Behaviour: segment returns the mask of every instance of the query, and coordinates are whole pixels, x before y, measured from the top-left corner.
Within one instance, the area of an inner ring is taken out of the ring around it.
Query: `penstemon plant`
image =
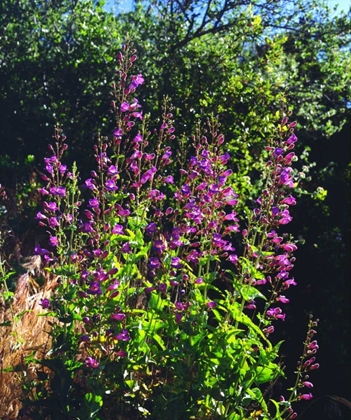
[[[235,208],[240,198],[230,185],[229,155],[224,148],[224,138],[215,119],[208,121],[205,129],[197,128],[181,160],[172,156],[176,139],[171,106],[166,98],[159,128],[152,131],[135,95],[138,86],[144,83],[143,75],[129,75],[137,57],[130,44],[126,43],[118,57],[118,83],[112,85],[112,108],[116,122],[113,134],[107,137],[99,136],[94,152],[96,167],[82,185],[75,164],[70,171],[62,161],[67,144],[60,127],[56,127],[50,156],[45,161],[44,186],[39,190],[43,198],[43,209],[37,214],[38,224],[48,229],[48,247],[36,246],[35,253],[42,256],[47,269],[58,279],[53,295],[40,301],[45,314],[52,318],[52,348],[43,360],[38,360],[38,379],[32,385],[31,397],[24,401],[24,411],[29,418],[74,419],[253,419],[293,419],[298,416],[291,406],[295,402],[312,398],[309,371],[319,368],[314,358],[319,346],[314,338],[316,322],[310,319],[303,352],[296,371],[296,380],[285,396],[274,398],[273,385],[284,373],[279,357],[280,343],[273,343],[274,322],[284,322],[283,306],[289,302],[285,292],[296,283],[290,274],[294,261],[293,253],[297,247],[292,237],[280,231],[292,220],[288,208],[296,203],[290,192],[294,187],[294,124],[284,116],[277,129],[277,137],[268,141],[263,191],[242,230]],[[237,252],[233,243],[238,243],[242,251]]]

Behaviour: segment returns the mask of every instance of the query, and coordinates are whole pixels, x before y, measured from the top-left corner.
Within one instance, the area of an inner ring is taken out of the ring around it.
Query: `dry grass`
[[[11,306],[6,307],[4,301],[0,299],[0,323],[9,321],[12,325],[0,328],[0,420],[7,420],[18,419],[23,395],[22,386],[24,382],[33,380],[36,376],[36,365],[26,363],[26,358],[31,355],[37,358],[44,356],[50,348],[49,321],[48,317],[37,316],[43,311],[39,304],[42,298],[50,298],[56,283],[42,268],[40,256],[30,258],[23,266],[27,271],[18,280],[14,298]],[[35,279],[44,279],[43,285],[39,286]]]

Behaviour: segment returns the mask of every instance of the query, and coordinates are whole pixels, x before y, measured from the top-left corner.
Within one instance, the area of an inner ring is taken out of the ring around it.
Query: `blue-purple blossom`
[[[157,168],[154,166],[153,166],[142,175],[140,180],[141,184],[145,184],[147,181],[151,180],[156,172],[157,172]]]
[[[144,83],[144,79],[142,75],[143,74],[137,74],[139,75],[132,76],[132,80],[128,88],[130,90],[134,90],[140,85]]]
[[[124,233],[124,229],[122,225],[118,224],[117,224],[113,227],[112,232],[114,234],[121,234],[123,235]]]
[[[115,181],[111,179],[110,179],[106,181],[105,186],[106,190],[110,191],[114,191],[118,190],[118,186],[116,186]]]
[[[92,190],[97,190],[96,186],[95,185],[95,181],[92,179],[90,178],[86,180],[84,186],[89,189]]]
[[[167,285],[164,283],[160,283],[158,286],[158,290],[163,293],[165,293],[167,290]]]
[[[165,242],[161,240],[155,240],[153,244],[153,249],[159,254],[163,252],[166,248]]]
[[[88,294],[93,295],[101,295],[102,293],[101,286],[100,288],[100,283],[96,281],[92,281],[88,290],[87,291]]]
[[[183,267],[185,266],[181,263],[181,261],[179,257],[172,257],[171,260],[171,267],[178,269],[182,268]]]
[[[123,321],[126,317],[127,316],[123,313],[115,313],[111,315],[111,318],[116,321]]]
[[[52,195],[60,196],[61,197],[65,197],[66,195],[66,188],[64,187],[61,186],[57,187],[51,187],[49,190]]]
[[[148,235],[151,235],[157,231],[157,226],[155,222],[152,222],[150,223],[146,226],[145,231]]]
[[[43,204],[45,208],[46,209],[53,212],[58,211],[59,209],[56,202],[44,202]]]
[[[148,265],[150,269],[158,269],[160,266],[161,265],[159,259],[155,257],[151,257],[149,260]]]
[[[122,331],[113,337],[115,339],[121,341],[128,341],[130,340],[130,336],[128,331],[124,329]]]
[[[34,255],[38,255],[42,256],[50,254],[49,253],[48,249],[42,248],[38,245],[36,245],[34,249]]]
[[[43,309],[49,309],[50,307],[50,300],[48,298],[44,298],[43,300],[42,298],[39,304],[41,306],[42,306]]]
[[[99,206],[99,202],[97,198],[92,198],[94,199],[90,199],[89,202],[89,207],[94,208],[98,208]]]
[[[279,147],[275,149],[274,150],[273,154],[276,159],[277,157],[282,155],[284,151],[282,148]]]
[[[298,140],[295,134],[294,133],[286,140],[286,144],[289,145],[293,144]]]
[[[123,244],[121,248],[121,250],[122,252],[127,254],[131,253],[131,246],[129,242],[127,242]]]

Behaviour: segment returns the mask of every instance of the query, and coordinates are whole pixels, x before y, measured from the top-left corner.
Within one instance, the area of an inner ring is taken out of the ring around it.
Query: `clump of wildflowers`
[[[176,136],[171,105],[165,100],[160,127],[151,132],[135,93],[144,80],[141,74],[129,75],[137,56],[128,44],[118,56],[119,81],[112,84],[112,109],[116,124],[110,136],[99,137],[94,149],[96,165],[89,178],[80,182],[75,165],[70,172],[61,161],[68,144],[59,127],[55,132],[55,146],[50,146],[51,156],[45,160],[44,187],[40,189],[43,199],[43,210],[37,213],[39,225],[46,228],[49,235],[47,247],[36,246],[35,253],[42,256],[49,268],[58,276],[58,286],[51,300],[43,299],[40,304],[58,318],[52,332],[54,338],[51,364],[43,361],[44,366],[55,366],[54,357],[60,368],[60,378],[66,401],[58,406],[63,419],[67,414],[84,417],[99,411],[107,399],[126,418],[139,418],[151,415],[162,416],[176,404],[177,417],[210,418],[246,418],[260,408],[268,419],[269,409],[263,389],[283,374],[278,358],[279,345],[273,346],[270,340],[275,321],[285,321],[284,305],[289,302],[288,289],[297,284],[290,274],[295,260],[293,254],[297,247],[293,239],[281,231],[292,219],[288,208],[296,203],[290,191],[294,186],[292,164],[295,158],[292,150],[297,139],[293,131],[294,125],[284,118],[279,126],[277,138],[267,145],[269,157],[264,175],[265,186],[248,220],[246,228],[242,230],[235,208],[240,198],[230,184],[229,156],[224,147],[224,138],[216,121],[208,121],[205,133],[197,129],[191,140],[190,158],[179,169],[173,154]],[[312,393],[299,391],[312,388],[307,372],[317,368],[314,357],[318,347],[311,324],[292,397],[276,404],[276,418],[295,418],[290,402],[311,398]],[[84,387],[84,396],[77,409],[75,385]],[[233,245],[241,234],[245,252],[241,255]],[[264,301],[263,309],[258,311],[260,299]],[[53,394],[42,403],[49,404]]]

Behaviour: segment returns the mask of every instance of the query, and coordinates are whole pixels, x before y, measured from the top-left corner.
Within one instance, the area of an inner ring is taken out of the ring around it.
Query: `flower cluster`
[[[290,191],[294,186],[292,175],[292,165],[295,155],[292,149],[294,149],[297,138],[293,131],[296,123],[288,123],[288,118],[284,117],[279,128],[279,136],[277,140],[271,140],[271,144],[266,148],[269,156],[266,166],[266,172],[264,176],[265,186],[260,197],[255,201],[258,206],[253,209],[252,216],[247,229],[243,230],[244,242],[246,246],[245,257],[255,262],[256,267],[264,276],[257,278],[244,272],[250,285],[255,286],[269,285],[272,294],[266,304],[264,313],[260,320],[263,325],[263,331],[267,337],[275,330],[271,322],[275,320],[285,320],[285,314],[280,305],[288,303],[289,299],[285,295],[285,291],[292,286],[296,286],[296,282],[290,273],[294,265],[295,258],[292,253],[298,249],[293,240],[286,234],[280,234],[281,227],[291,222],[292,218],[288,208],[296,204],[295,198],[291,195]],[[257,309],[253,299],[245,308],[252,309]]]
[[[292,410],[291,403],[293,402],[303,400],[307,401],[313,399],[313,394],[309,390],[313,388],[313,383],[310,381],[309,372],[319,368],[319,363],[315,363],[316,359],[315,356],[319,348],[317,342],[314,338],[316,331],[315,329],[318,325],[318,320],[313,320],[312,315],[310,317],[307,334],[304,344],[304,349],[297,368],[297,378],[290,397],[287,402],[282,395],[280,398],[281,403],[286,406],[286,411],[288,415],[288,419],[294,419],[298,417],[297,413]]]

